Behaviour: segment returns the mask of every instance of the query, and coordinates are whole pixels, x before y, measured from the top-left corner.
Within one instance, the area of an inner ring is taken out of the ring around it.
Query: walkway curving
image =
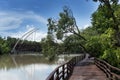
[[[84,60],[83,60],[77,64],[76,65],[74,68],[73,72],[70,78],[68,79],[71,80],[107,80],[107,78],[104,72],[99,69],[94,63],[94,60],[93,59],[89,59],[88,56],[90,55],[87,54]]]

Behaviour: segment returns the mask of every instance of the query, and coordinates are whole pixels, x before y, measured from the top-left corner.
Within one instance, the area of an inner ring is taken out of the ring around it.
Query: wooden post
[[[50,80],[54,80],[54,74],[50,79]]]
[[[65,65],[62,66],[63,71],[62,72],[63,76],[63,80],[65,79],[65,74],[64,76],[65,70]]]
[[[67,78],[66,76],[67,80],[69,76],[69,66],[68,68],[69,64],[70,63],[65,64],[67,65]]]
[[[59,77],[59,67],[56,71],[56,80],[60,80]],[[53,78],[53,80],[54,80],[54,79]]]

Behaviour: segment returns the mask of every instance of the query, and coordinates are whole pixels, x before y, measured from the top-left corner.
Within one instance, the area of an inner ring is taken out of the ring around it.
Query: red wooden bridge
[[[88,58],[89,55],[87,53],[85,57],[84,55],[75,57],[68,62],[65,63],[56,68],[47,78],[46,80],[120,80],[120,69],[117,68],[110,65],[104,61],[96,58]]]

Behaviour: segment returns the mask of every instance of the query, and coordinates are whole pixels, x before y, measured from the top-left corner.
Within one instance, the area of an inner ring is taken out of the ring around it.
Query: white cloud
[[[20,38],[25,34],[33,29],[34,29],[36,28],[32,25],[27,25],[24,31],[19,31],[15,33],[16,32],[10,32],[0,31],[0,37],[2,34],[2,37],[7,36],[5,37],[9,36],[15,38]],[[27,36],[26,34],[26,37],[22,38],[24,40],[25,39],[26,40],[33,41],[37,41],[37,42],[41,41],[41,39],[46,37],[47,36],[47,32],[41,31],[43,30],[38,29],[38,30]]]
[[[84,29],[85,29],[91,25],[86,24],[83,28]]]
[[[34,32],[28,36],[26,35],[27,37],[25,39],[30,41],[36,41],[38,42],[41,41],[42,38],[45,38],[47,36],[47,33],[40,30],[38,30]],[[9,33],[9,36],[14,37],[14,38],[21,38],[24,34],[32,30],[32,29],[35,29],[35,27],[33,25],[28,25],[26,26],[26,30],[23,33],[22,31],[16,33]],[[23,38],[24,39],[24,38]]]
[[[45,25],[47,24],[47,20],[43,17],[37,14],[32,11],[20,12],[10,12],[0,11],[0,36],[9,36],[17,38],[19,38],[24,34],[29,31],[35,28],[34,23],[34,22],[36,22],[40,24],[45,24]],[[33,40],[33,37],[35,41],[39,41],[43,38],[46,37],[47,33],[43,31],[39,30],[27,37],[26,39],[29,40]],[[22,27],[24,24],[24,26],[27,25],[26,26],[23,31],[18,30],[17,32],[14,32],[14,28],[15,29]],[[30,20],[34,21],[33,23],[30,23],[34,25],[29,25],[25,24],[24,23],[25,20]],[[7,32],[7,30],[11,30],[11,32]]]
[[[8,30],[18,28],[16,27],[20,27],[19,26],[22,22],[22,20],[21,19],[16,17],[17,16],[13,16],[9,14],[5,13],[0,13],[0,31]]]
[[[24,21],[26,19],[33,20],[39,23],[46,24],[47,24],[47,20],[43,17],[39,15],[34,13],[35,12],[30,11],[22,12],[6,12],[0,11],[0,31],[10,30],[15,29],[21,26],[21,25]]]

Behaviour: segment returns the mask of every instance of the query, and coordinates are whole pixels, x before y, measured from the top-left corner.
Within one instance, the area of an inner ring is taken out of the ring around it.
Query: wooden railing
[[[80,55],[82,56],[77,56],[71,59],[70,61],[63,64],[59,66],[48,76],[46,80],[68,80],[73,71],[73,69],[76,63],[77,63],[84,58],[84,55]]]
[[[109,80],[120,80],[120,69],[117,68],[112,66],[106,62],[102,60],[95,58],[94,61],[95,59],[95,63],[103,72],[104,70],[104,72]]]

